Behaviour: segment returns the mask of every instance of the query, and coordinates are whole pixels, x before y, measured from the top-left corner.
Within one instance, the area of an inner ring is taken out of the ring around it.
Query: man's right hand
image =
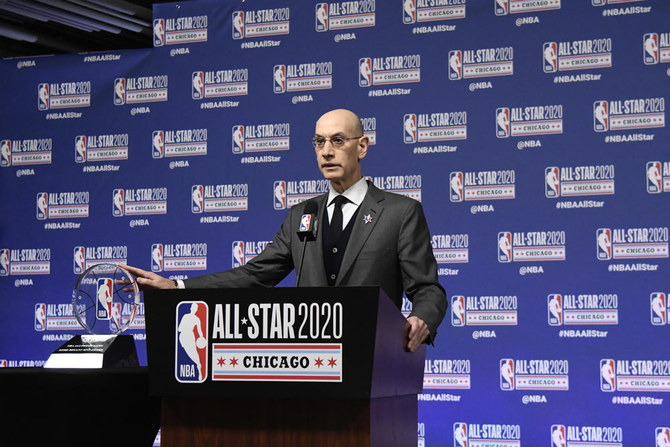
[[[151,272],[126,265],[120,264],[119,267],[123,268],[136,277],[136,281],[140,289],[140,290],[151,289],[176,289],[177,287],[174,281]],[[129,282],[124,283],[129,285]]]

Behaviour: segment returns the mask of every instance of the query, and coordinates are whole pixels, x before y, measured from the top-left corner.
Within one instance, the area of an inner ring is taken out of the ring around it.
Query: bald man
[[[361,122],[357,115],[348,110],[338,109],[326,113],[318,119],[312,141],[321,173],[330,183],[330,192],[314,199],[318,205],[319,229],[316,240],[307,243],[299,285],[315,287],[328,286],[381,286],[399,309],[402,304],[403,291],[413,304],[407,327],[406,350],[413,352],[424,342],[432,342],[447,309],[446,293],[437,278],[437,264],[432,251],[428,227],[420,203],[407,197],[382,191],[363,178],[360,162],[367,156],[369,145],[368,137],[364,135]],[[143,270],[125,266],[135,276],[141,288],[214,288],[274,286],[294,269],[299,269],[303,243],[296,234],[305,206],[305,202],[293,206],[277,234],[264,251],[244,265],[227,271],[193,278],[183,281],[173,281]]]

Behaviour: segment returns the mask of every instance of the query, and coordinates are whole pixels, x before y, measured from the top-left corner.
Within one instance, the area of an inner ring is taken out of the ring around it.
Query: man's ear
[[[368,149],[369,145],[369,138],[366,136],[364,136],[359,139],[358,150],[358,159],[360,160],[364,158],[367,154]]]

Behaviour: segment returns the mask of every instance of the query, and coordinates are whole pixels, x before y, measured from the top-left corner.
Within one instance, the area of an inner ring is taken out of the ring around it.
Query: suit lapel
[[[382,203],[383,197],[380,190],[370,183],[368,183],[368,190],[364,199],[360,206],[342,262],[336,282],[336,286],[341,284],[341,280],[346,276],[369,236],[374,229],[382,213],[384,208]]]

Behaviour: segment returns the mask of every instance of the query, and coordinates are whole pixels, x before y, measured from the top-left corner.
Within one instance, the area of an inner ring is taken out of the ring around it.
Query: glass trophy
[[[137,356],[133,336],[121,334],[133,323],[140,304],[139,289],[134,277],[124,269],[114,264],[100,263],[87,268],[78,278],[72,293],[73,315],[87,334],[75,336],[51,355],[44,366],[48,368],[100,368],[126,366],[138,366]]]

